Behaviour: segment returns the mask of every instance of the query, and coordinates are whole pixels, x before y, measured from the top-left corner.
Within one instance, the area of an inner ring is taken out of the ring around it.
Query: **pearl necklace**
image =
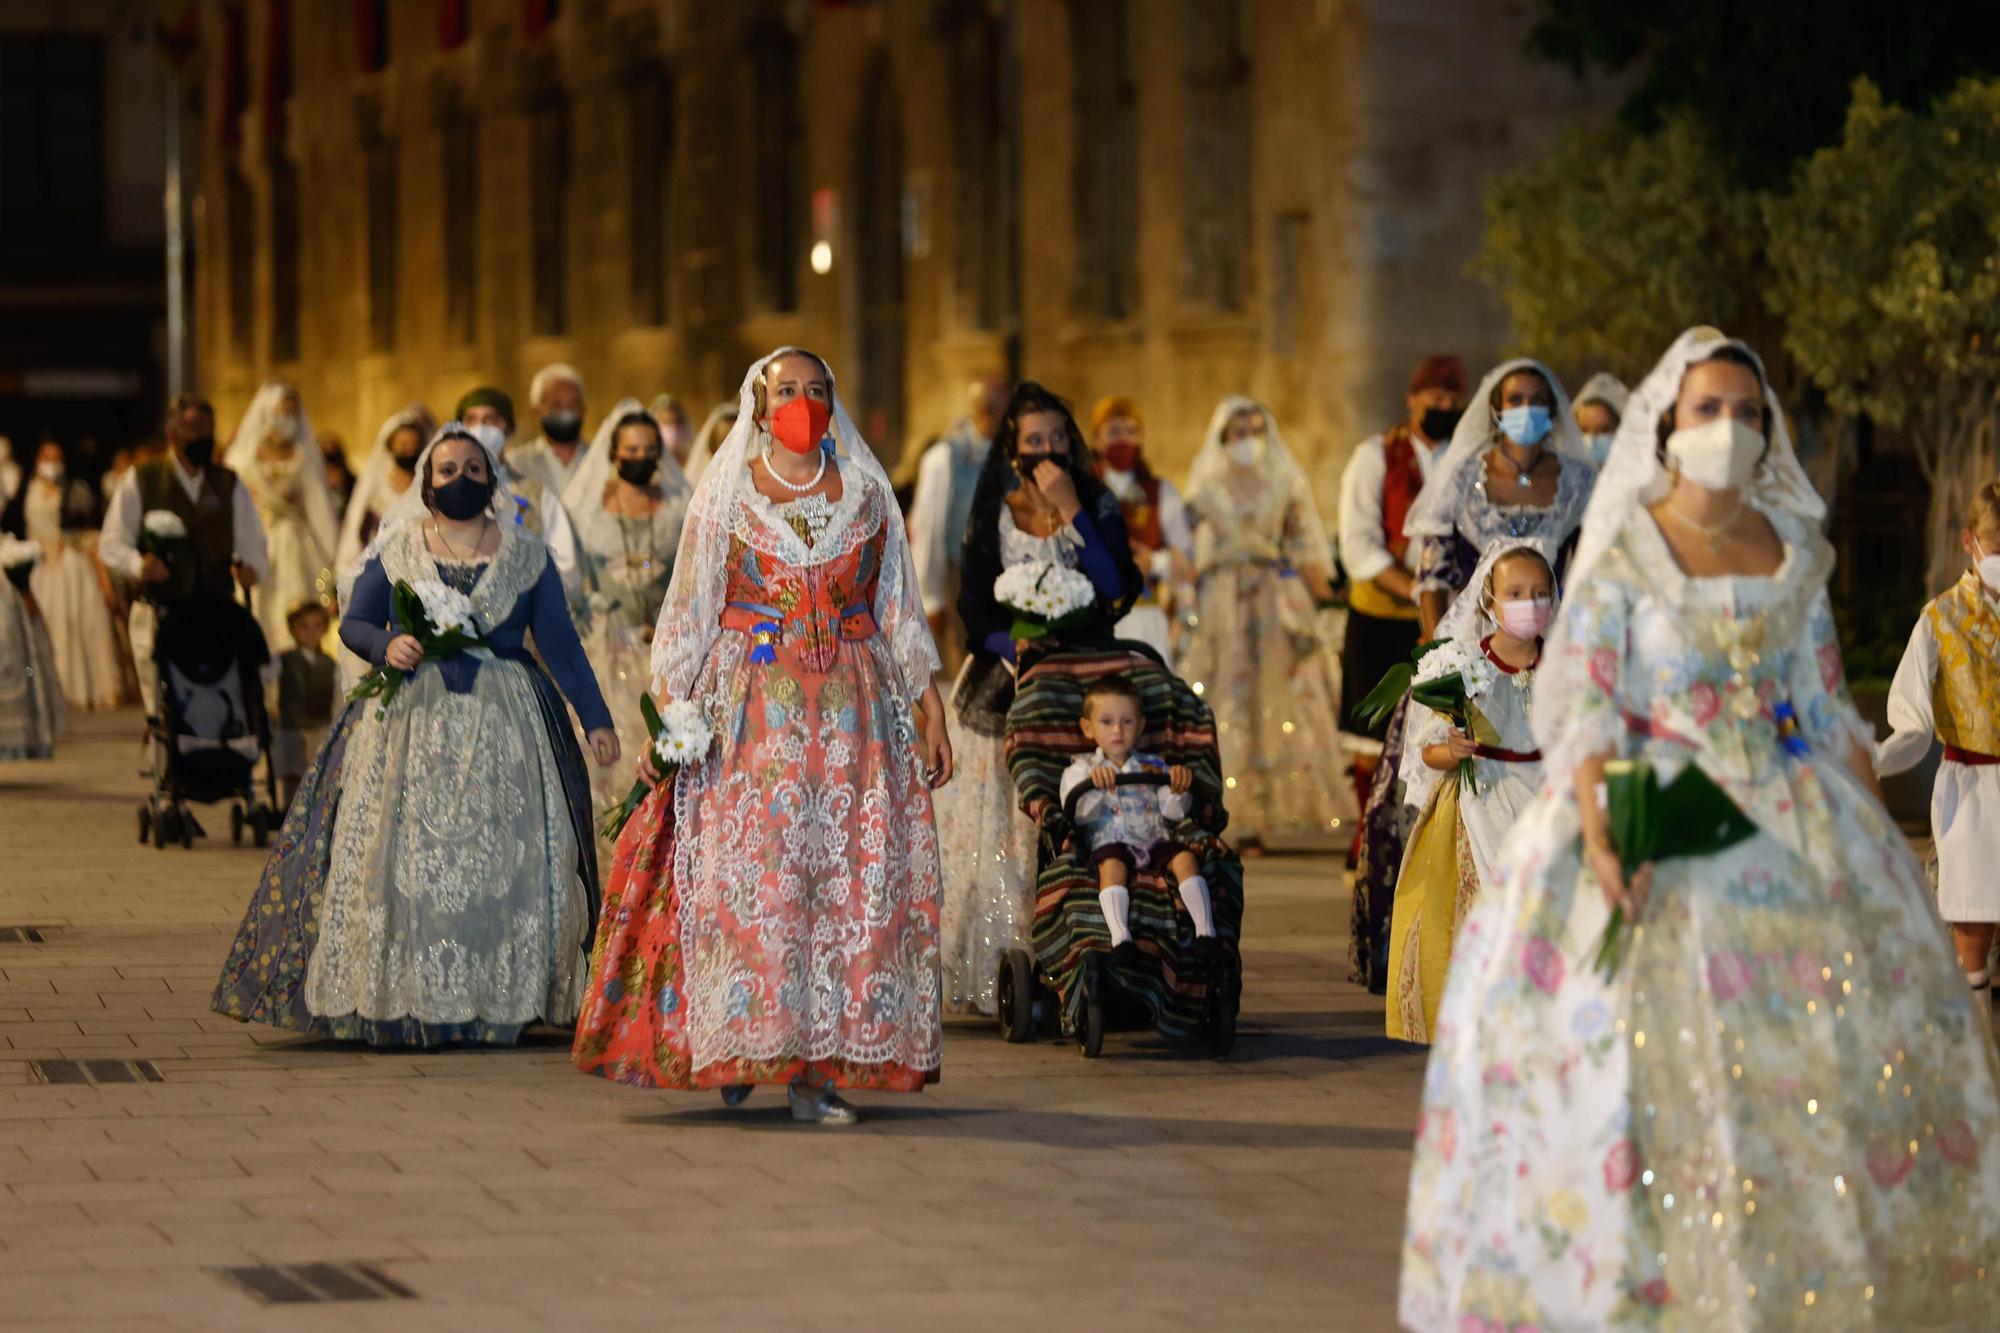
[[[827,453],[823,450],[817,450],[819,457],[819,465],[813,476],[803,484],[795,484],[776,471],[769,461],[768,447],[762,460],[768,475],[780,485],[795,495],[803,495],[815,489],[823,479],[827,464]]]

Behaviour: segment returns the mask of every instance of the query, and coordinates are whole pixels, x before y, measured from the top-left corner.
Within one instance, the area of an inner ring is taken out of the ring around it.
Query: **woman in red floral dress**
[[[934,677],[938,666],[890,483],[835,397],[831,373],[816,355],[787,347],[752,366],[740,393],[740,416],[693,497],[674,576],[653,641],[655,694],[697,702],[717,739],[705,758],[679,769],[640,806],[617,844],[573,1053],[579,1068],[625,1084],[682,1089],[715,1088],[734,1107],[759,1083],[786,1083],[795,1119],[850,1124],[857,1116],[836,1089],[918,1090],[938,1076],[941,1040],[938,959],[938,852],[930,791],[949,779],[952,760]]]

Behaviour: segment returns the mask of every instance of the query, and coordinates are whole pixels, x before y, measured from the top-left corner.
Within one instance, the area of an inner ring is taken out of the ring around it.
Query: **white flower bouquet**
[[[1490,728],[1471,702],[1490,691],[1499,675],[1484,653],[1461,642],[1447,639],[1421,644],[1414,651],[1410,661],[1391,668],[1358,707],[1358,714],[1371,726],[1387,718],[1406,693],[1413,701],[1445,716],[1459,730],[1474,736],[1476,723]],[[1469,759],[1458,764],[1459,773],[1469,789],[1476,790],[1473,765]]]
[[[153,555],[170,562],[189,535],[184,521],[170,510],[156,509],[144,512],[137,545],[142,555]]]
[[[391,591],[397,622],[421,645],[426,661],[447,659],[484,643],[470,598],[440,580],[420,580],[415,583],[397,581]],[[369,672],[348,696],[350,700],[377,698],[384,714],[409,672],[384,664]]]
[[[8,534],[0,534],[0,570],[18,587],[26,591],[29,577],[43,553],[40,544],[34,541],[16,538]]]
[[[1081,622],[1096,602],[1095,591],[1087,575],[1058,563],[1035,561],[1007,567],[994,582],[994,598],[1016,614],[1010,636],[1016,640],[1036,640]]]
[[[656,706],[650,695],[641,695],[640,708],[651,738],[650,746],[656,765],[662,771],[661,786],[680,768],[705,759],[713,743],[713,733],[698,706],[691,701],[681,700],[669,703],[663,714]],[[601,835],[608,841],[616,842],[630,819],[653,789],[641,780],[636,781],[624,800],[606,813],[599,826]]]

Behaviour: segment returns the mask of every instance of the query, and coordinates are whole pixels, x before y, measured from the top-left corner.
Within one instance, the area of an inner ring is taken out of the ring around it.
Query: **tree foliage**
[[[1842,138],[1804,161],[1787,192],[1764,202],[1771,270],[1766,300],[1783,321],[1785,350],[1837,408],[1904,430],[1933,488],[1929,530],[1933,587],[1948,581],[1957,568],[1950,538],[1970,489],[1993,474],[1994,415],[2000,391],[2000,80],[1964,82],[1923,115],[1889,104],[1872,82],[1857,80]]]
[[[1645,371],[1680,330],[1700,322],[1738,329],[1761,322],[1760,200],[1723,171],[1711,139],[1692,115],[1674,114],[1657,133],[1641,134],[1616,123],[1579,128],[1556,141],[1547,153],[1495,181],[1487,196],[1482,250],[1473,270],[1495,285],[1507,310],[1517,344],[1557,366],[1608,368],[1630,382]]]
[[[1534,49],[1580,73],[1591,67],[1636,74],[1636,84],[1622,111],[1626,125],[1641,134],[1658,129],[1677,111],[1696,115],[1712,137],[1717,155],[1739,182],[1757,189],[1780,189],[1796,161],[1838,138],[1846,113],[1849,83],[1865,76],[1892,102],[1920,107],[1967,75],[2000,73],[2000,5],[1991,0],[1926,0],[1913,4],[1886,4],[1879,0],[1603,0],[1542,0],[1543,16],[1530,38]]]

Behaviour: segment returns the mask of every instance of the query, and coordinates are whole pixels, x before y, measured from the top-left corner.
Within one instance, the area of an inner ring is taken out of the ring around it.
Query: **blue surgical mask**
[[[1551,428],[1552,416],[1550,408],[1538,405],[1505,408],[1499,415],[1499,427],[1507,438],[1521,445],[1537,445],[1547,436]]]
[[[1594,464],[1601,469],[1606,464],[1615,435],[1612,431],[1603,433],[1591,433],[1583,436],[1584,442],[1588,448]]]

